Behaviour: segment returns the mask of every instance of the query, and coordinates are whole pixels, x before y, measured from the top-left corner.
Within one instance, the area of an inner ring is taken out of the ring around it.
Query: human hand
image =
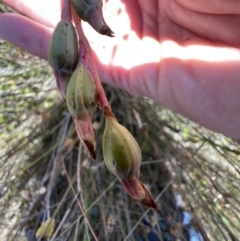
[[[233,0],[223,1],[204,0],[200,2],[193,2],[189,0],[153,0],[148,2],[141,0],[116,0],[105,2],[103,11],[106,21],[115,34],[116,38],[110,38],[97,34],[87,24],[83,24],[84,30],[96,57],[96,63],[101,80],[113,86],[123,89],[136,96],[148,96],[164,106],[193,120],[208,128],[236,139],[240,139],[240,103],[239,99],[240,87],[240,53],[239,49],[240,43],[240,33],[239,29],[240,17],[239,3]],[[20,47],[42,58],[47,58],[47,49],[53,28],[60,19],[60,0],[17,0],[4,0],[5,3],[22,13],[25,17],[19,15],[6,13],[0,15],[0,36]]]

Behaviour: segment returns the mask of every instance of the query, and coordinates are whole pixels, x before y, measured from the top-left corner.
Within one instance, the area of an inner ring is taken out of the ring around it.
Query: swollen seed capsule
[[[133,198],[139,201],[144,205],[148,207],[153,209],[157,209],[157,206],[150,193],[147,189],[145,185],[138,179],[140,175],[141,156],[141,152],[139,147],[136,141],[129,131],[123,126],[119,124],[115,118],[110,117],[106,117],[106,124],[103,137],[103,153],[105,162],[108,168],[112,173],[118,177],[123,187],[128,194]]]
[[[140,173],[141,157],[141,152],[139,147],[136,141],[129,131],[123,126],[118,123],[117,120],[111,117],[106,117],[106,124],[103,137],[103,153],[106,165],[110,171],[120,179],[128,179],[132,177],[139,177]]]
[[[57,24],[57,25],[52,35],[48,50],[48,59],[49,63],[53,70],[55,77],[58,90],[61,95],[63,99],[65,99],[67,87],[72,73],[76,67],[78,60],[78,44],[77,35],[74,27],[72,23],[68,23],[62,20]]]
[[[58,72],[67,73],[72,73],[76,67],[78,59],[78,44],[77,35],[74,27],[72,23],[68,23],[62,20],[57,24],[57,25],[52,35],[48,50],[48,59],[49,63],[54,71]]]
[[[92,116],[93,113],[96,108],[97,104],[96,93],[96,89],[94,84],[93,79],[89,71],[85,68],[83,64],[82,64],[76,68],[71,77],[68,85],[66,97],[66,100],[69,111],[73,116],[83,120],[85,116],[88,115]]]

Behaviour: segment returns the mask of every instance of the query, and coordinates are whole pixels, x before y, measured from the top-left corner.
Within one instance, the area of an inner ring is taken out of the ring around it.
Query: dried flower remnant
[[[115,118],[110,117],[106,117],[106,124],[103,137],[103,153],[105,162],[108,168],[112,173],[118,177],[122,184],[126,192],[135,199],[139,200],[143,204],[148,207],[155,209],[157,208],[155,202],[151,196],[149,192],[143,183],[139,179],[140,173],[141,159],[141,152],[139,147],[136,141],[129,131],[123,126],[119,124]]]
[[[102,9],[102,0],[72,0],[73,5],[77,13],[81,19],[89,23],[98,33],[109,36],[110,37],[114,37],[113,32],[106,23],[103,16]]]
[[[85,144],[92,158],[94,159],[96,158],[95,153],[95,144],[94,133],[92,125],[92,116],[95,110],[97,105],[96,94],[96,89],[90,73],[85,67],[84,64],[80,64],[73,73],[69,82],[67,90],[66,99],[67,104],[69,112],[72,114],[74,120],[77,133],[79,137]]]
[[[65,99],[66,92],[69,80],[72,74],[76,67],[78,60],[78,44],[77,35],[74,27],[72,23],[61,20],[57,25],[52,35],[48,50],[48,59],[49,63],[53,70],[56,79],[57,87],[63,99]]]
[[[151,195],[146,187],[137,177],[133,177],[133,178],[126,179],[124,180],[120,180],[126,192],[135,199],[139,200],[142,204],[150,208],[152,208],[156,210],[157,208],[156,204]]]
[[[79,138],[85,145],[91,158],[94,160],[96,160],[96,147],[95,142],[94,133],[92,125],[92,117],[90,116],[85,116],[84,119],[75,118],[73,115],[73,119],[75,124],[75,128]]]

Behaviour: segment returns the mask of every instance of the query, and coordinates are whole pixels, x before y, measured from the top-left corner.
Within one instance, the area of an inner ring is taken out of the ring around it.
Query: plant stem
[[[86,37],[85,36],[81,26],[81,21],[77,14],[72,6],[72,14],[73,18],[79,38],[79,46],[82,46],[80,47],[85,49],[84,50],[80,50],[80,52],[84,52],[88,56],[84,57],[85,60],[89,66],[89,70],[91,73],[95,84],[97,95],[97,99],[99,107],[101,108],[105,116],[116,118],[112,111],[111,107],[107,99],[99,77],[97,71],[92,54],[90,45]],[[79,64],[81,62],[80,58]],[[81,58],[81,54],[80,57]]]
[[[71,5],[70,1],[72,0],[62,0],[61,3],[61,20],[63,20],[69,23],[70,23],[72,19],[71,12]]]

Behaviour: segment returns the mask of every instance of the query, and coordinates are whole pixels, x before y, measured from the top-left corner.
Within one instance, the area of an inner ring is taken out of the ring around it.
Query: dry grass
[[[101,142],[104,125],[104,119],[99,109],[95,114],[94,121],[97,145],[97,162],[93,162],[87,157],[84,147],[79,143],[71,117],[55,89],[55,83],[47,62],[29,55],[1,40],[0,45],[0,97],[0,168],[0,190],[1,240],[37,240],[34,236],[41,222],[53,217],[57,223],[55,233],[50,240],[104,240],[190,240],[187,236],[193,229],[200,232],[206,240],[239,240],[240,234],[240,180],[239,146],[230,140],[220,135],[212,133],[193,123],[168,111],[147,98],[133,98],[121,91],[105,86],[109,100],[120,123],[127,127],[137,140],[141,148],[143,156],[142,173],[141,179],[149,188],[159,207],[159,213],[148,210],[125,194],[118,180],[107,170],[102,157]],[[195,216],[189,224],[182,224],[184,213],[186,211]],[[181,195],[181,207],[176,205]]]

